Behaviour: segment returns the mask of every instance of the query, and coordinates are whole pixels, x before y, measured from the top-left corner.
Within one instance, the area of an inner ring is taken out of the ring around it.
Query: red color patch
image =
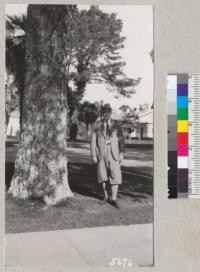
[[[178,135],[177,140],[178,144],[183,144],[187,145],[188,143],[188,133],[187,132],[185,133],[181,132],[183,133],[178,133],[177,137]]]

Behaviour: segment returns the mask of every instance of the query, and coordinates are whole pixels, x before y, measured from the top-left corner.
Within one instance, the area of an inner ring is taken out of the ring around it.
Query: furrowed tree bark
[[[66,87],[65,53],[65,35],[67,35],[67,25],[70,21],[74,6],[38,5],[31,5],[28,7],[27,20],[26,55],[26,65],[25,84],[23,102],[23,130],[21,136],[21,140],[15,164],[15,171],[9,191],[14,197],[22,198],[35,197],[43,198],[47,204],[54,204],[73,195],[68,184],[67,155],[67,102]]]

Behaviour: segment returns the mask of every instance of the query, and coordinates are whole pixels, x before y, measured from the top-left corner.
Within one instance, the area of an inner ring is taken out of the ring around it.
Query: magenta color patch
[[[188,145],[179,144],[178,147],[178,156],[188,156]]]

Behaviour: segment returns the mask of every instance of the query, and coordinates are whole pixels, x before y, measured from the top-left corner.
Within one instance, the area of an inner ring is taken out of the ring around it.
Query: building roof
[[[153,123],[153,110],[148,111],[144,112],[138,114],[139,120],[137,120],[141,123]]]

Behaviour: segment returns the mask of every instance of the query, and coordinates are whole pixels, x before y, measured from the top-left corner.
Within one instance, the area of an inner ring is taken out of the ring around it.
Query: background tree
[[[84,102],[80,104],[79,108],[78,119],[79,121],[85,123],[86,125],[87,132],[88,132],[89,124],[91,124],[95,122],[100,115],[100,109],[97,103],[92,103],[88,101],[84,101]]]
[[[120,110],[125,114],[130,114],[131,112],[132,111],[130,106],[128,105],[123,105],[118,109]]]
[[[149,55],[150,55],[152,61],[154,64],[154,50],[152,49]]]
[[[136,123],[139,118],[137,110],[137,108],[133,108],[133,109],[128,105],[123,105],[118,109],[121,110],[124,114],[123,124],[124,132],[125,132],[129,135],[134,129]]]
[[[102,11],[96,6],[92,6],[89,10],[84,10],[80,11],[78,27],[78,33],[76,45],[75,56],[77,61],[76,68],[76,73],[73,74],[74,83],[76,87],[76,94],[79,100],[82,98],[87,84],[92,82],[105,83],[109,88],[109,90],[115,91],[119,95],[125,95],[129,97],[136,92],[134,88],[140,83],[141,78],[135,79],[127,78],[123,71],[124,64],[126,63],[121,61],[120,51],[124,46],[125,37],[121,37],[122,21],[116,17],[116,13],[108,14]]]
[[[78,131],[78,127],[77,123],[73,123],[71,124],[70,133],[70,140],[76,140]]]
[[[74,10],[73,19],[68,26],[68,33],[62,38],[65,38],[66,49],[66,53],[64,61],[66,66],[66,89],[68,104],[68,108],[69,122],[74,112],[77,108],[83,97],[87,84],[93,82],[103,83],[107,84],[109,90],[114,91],[117,98],[121,95],[129,97],[135,93],[135,88],[140,82],[141,78],[133,79],[127,78],[123,71],[124,64],[126,63],[121,61],[120,51],[124,46],[125,37],[121,37],[122,21],[116,17],[116,13],[109,14],[102,11],[96,6],[91,6],[90,10]],[[13,53],[10,46],[7,46],[7,52],[8,58],[7,65],[12,68],[14,73],[21,71],[15,78],[20,82],[20,92],[21,96],[20,103],[20,112],[22,112],[23,91],[24,79],[18,77],[24,75],[23,68],[24,70],[24,59],[22,55],[25,51],[25,46],[26,20],[27,20],[25,16],[19,17],[13,16],[15,17],[8,17],[7,23],[8,25],[7,29],[11,28],[15,30],[15,39],[20,47],[19,64],[23,66],[21,68],[12,64],[12,57],[8,57]],[[22,30],[23,35],[16,35],[16,29]],[[13,36],[8,39],[8,45],[13,43]]]
[[[146,110],[147,112],[149,107],[148,103],[144,103],[143,105],[143,109],[144,113]]]
[[[67,99],[66,92],[67,86],[66,77],[67,71],[66,64],[68,56],[66,50],[67,46],[66,42],[68,33],[76,7],[71,5],[29,5],[27,16],[26,49],[25,63],[26,67],[23,110],[23,130],[15,164],[15,171],[9,191],[13,196],[21,198],[34,197],[40,197],[48,204],[54,204],[61,200],[73,195],[69,187],[68,181],[67,158],[67,144],[66,140],[67,132],[66,128],[67,118]]]
[[[141,103],[139,106],[139,112],[142,112],[143,110],[143,105]]]
[[[16,87],[18,91],[19,102],[20,124],[20,129],[22,129],[22,125],[23,99],[24,90],[25,70],[25,37],[27,20],[26,16],[22,15],[20,16],[15,16],[11,17],[7,16],[6,23],[6,64],[7,76],[12,75],[14,76],[14,81],[13,83]]]

